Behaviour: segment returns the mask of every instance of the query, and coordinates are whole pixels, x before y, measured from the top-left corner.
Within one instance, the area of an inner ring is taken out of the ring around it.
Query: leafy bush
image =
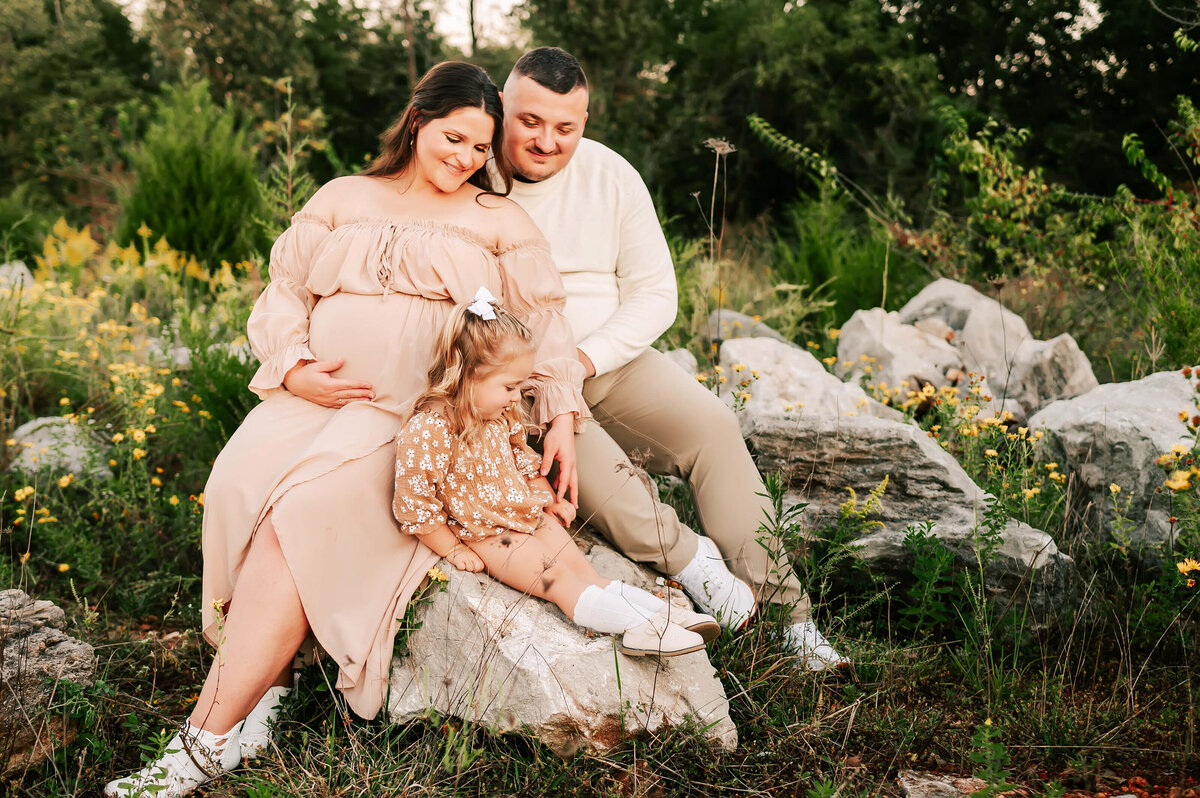
[[[213,102],[204,82],[167,87],[157,106],[157,115],[142,140],[130,150],[129,158],[136,178],[122,202],[122,219],[117,238],[125,242],[136,241],[136,233],[144,224],[166,238],[173,246],[191,253],[215,270],[222,261],[237,262],[264,248],[268,242],[260,240],[256,220],[263,215],[263,204],[258,185],[256,160],[249,134],[233,107],[219,107]]]

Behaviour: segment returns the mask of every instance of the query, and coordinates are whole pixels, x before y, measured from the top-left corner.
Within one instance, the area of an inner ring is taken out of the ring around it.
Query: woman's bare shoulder
[[[513,244],[533,238],[543,238],[542,233],[524,209],[510,198],[481,192],[476,199],[480,228],[490,238],[497,242],[498,248],[503,249]]]
[[[379,179],[362,175],[348,175],[335,178],[321,186],[305,205],[304,210],[331,221],[335,225],[361,215],[361,206],[370,202],[369,198],[379,190]]]

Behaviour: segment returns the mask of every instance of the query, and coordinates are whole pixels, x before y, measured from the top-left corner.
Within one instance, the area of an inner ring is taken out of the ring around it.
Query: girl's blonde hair
[[[435,346],[433,361],[428,373],[427,388],[415,401],[411,412],[415,413],[441,404],[458,440],[470,442],[485,425],[474,406],[473,381],[510,362],[517,355],[535,350],[532,333],[518,318],[498,305],[492,305],[496,318],[486,320],[468,309],[468,303],[456,307],[439,336]],[[526,419],[519,403],[507,416],[524,424]]]

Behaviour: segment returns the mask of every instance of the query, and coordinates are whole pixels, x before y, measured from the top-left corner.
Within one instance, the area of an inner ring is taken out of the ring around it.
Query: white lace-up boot
[[[258,758],[268,747],[272,738],[273,725],[279,714],[283,700],[291,693],[292,687],[274,686],[268,689],[243,722],[238,736],[242,761]]]
[[[703,612],[718,619],[722,626],[738,631],[745,627],[754,614],[756,606],[753,592],[749,585],[730,572],[715,543],[707,537],[698,536],[698,545],[696,554],[680,573],[670,577],[681,585],[685,591]]]
[[[840,655],[817,629],[813,621],[790,625],[785,632],[784,647],[787,651],[801,658],[809,670],[818,671],[849,664],[849,660]]]
[[[169,742],[163,756],[130,776],[113,780],[106,785],[104,795],[110,798],[178,798],[192,792],[195,788],[236,767],[240,763],[239,725],[221,735],[194,727],[186,721],[182,728]]]

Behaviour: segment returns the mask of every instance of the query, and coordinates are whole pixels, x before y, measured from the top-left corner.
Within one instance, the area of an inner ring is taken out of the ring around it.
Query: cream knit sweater
[[[601,143],[584,138],[567,166],[551,177],[538,183],[515,182],[510,196],[527,211],[550,242],[552,256],[562,277],[567,293],[566,314],[579,349],[589,357],[600,375],[624,365],[642,353],[673,323],[677,312],[677,293],[674,266],[649,193],[639,174],[624,158]]]

